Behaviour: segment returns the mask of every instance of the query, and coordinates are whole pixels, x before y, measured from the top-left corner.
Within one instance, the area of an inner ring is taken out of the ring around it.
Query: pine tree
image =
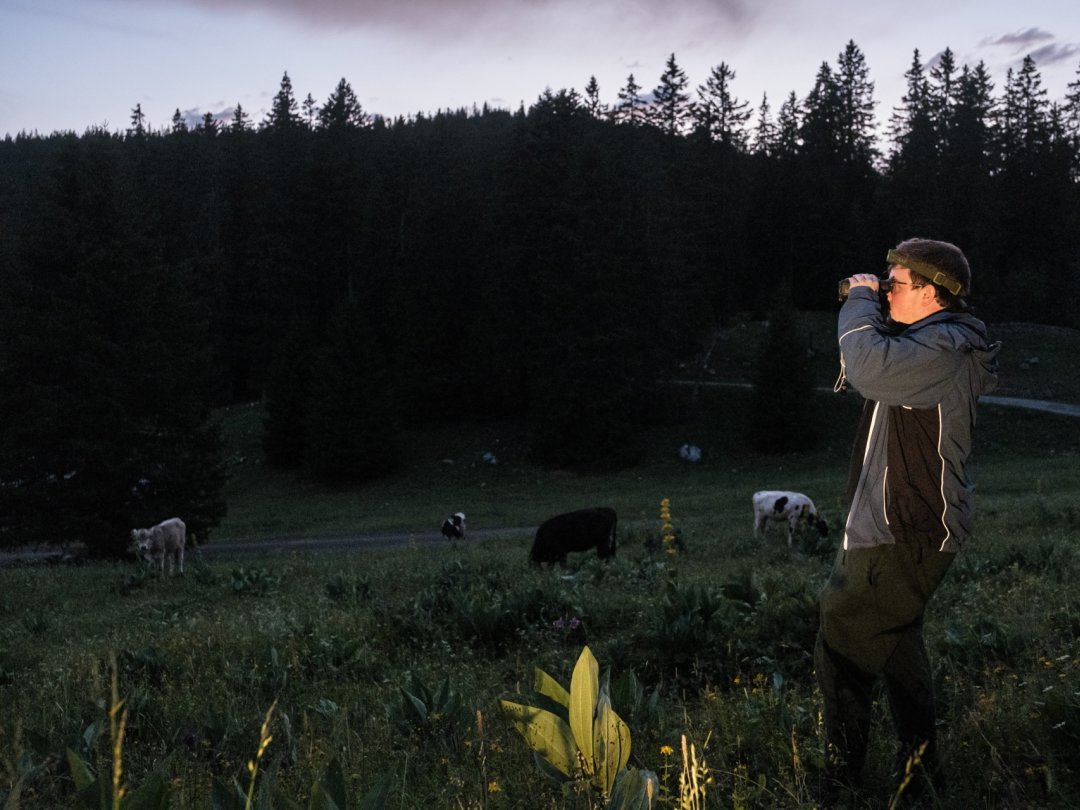
[[[33,194],[34,216],[22,233],[13,263],[0,273],[0,372],[0,482],[0,542],[59,544],[82,539],[94,555],[116,556],[124,554],[130,529],[180,514],[201,540],[224,512],[221,441],[209,415],[209,356],[204,322],[184,269],[165,260],[146,213],[155,198],[142,169],[126,169],[119,156],[125,144],[103,135],[62,142]]]
[[[889,136],[893,144],[893,152],[892,156],[894,160],[903,153],[905,147],[912,139],[919,140],[928,127],[932,129],[934,118],[933,100],[930,89],[930,84],[921,61],[919,50],[915,48],[911,66],[904,75],[907,83],[905,94],[901,97],[901,107],[894,107],[890,120]]]
[[[988,174],[990,169],[988,162],[991,144],[991,126],[996,105],[993,95],[994,86],[984,63],[980,61],[973,69],[964,65],[957,80],[956,103],[951,119],[952,133],[946,144],[946,152],[953,167],[959,164],[982,174]]]
[[[177,107],[172,118],[172,134],[179,134],[188,132],[188,127],[178,108]]]
[[[1066,123],[1068,133],[1075,138],[1080,138],[1080,65],[1078,65],[1075,79],[1068,84],[1065,98],[1064,111],[1064,119]]]
[[[128,137],[141,138],[145,136],[146,132],[146,119],[141,107],[141,103],[137,103],[132,110],[130,119],[131,125],[127,131]]]
[[[840,150],[839,139],[840,103],[839,98],[840,90],[832,69],[828,62],[823,62],[819,67],[813,88],[804,101],[802,107],[802,116],[799,128],[799,139],[802,145],[801,151],[829,159],[838,157]]]
[[[397,470],[401,463],[398,426],[396,420],[391,376],[386,353],[378,343],[367,314],[356,304],[345,300],[331,318],[324,344],[317,354],[312,372],[311,399],[307,429],[306,463],[308,468],[317,479],[327,482],[359,481],[379,478]]]
[[[274,97],[264,127],[271,130],[283,131],[299,128],[302,124],[298,111],[298,105],[294,93],[291,80],[287,72],[283,74],[278,93]]]
[[[774,153],[777,137],[777,127],[772,118],[771,107],[768,100],[767,93],[763,93],[762,101],[758,108],[756,124],[751,149],[752,153],[764,157],[770,157]]]
[[[367,117],[349,83],[342,77],[334,91],[318,113],[318,124],[321,129],[358,129],[367,125]]]
[[[799,329],[799,321],[790,284],[785,280],[777,288],[769,318],[766,338],[759,350],[755,369],[751,409],[749,417],[749,436],[752,447],[759,452],[792,452],[814,448],[819,436],[815,395],[815,382],[809,364],[803,359],[810,348]],[[785,366],[784,374],[776,374],[777,357],[793,358]]]
[[[1008,70],[1001,104],[995,116],[998,151],[1001,163],[1015,169],[1022,166],[1021,171],[1032,171],[1034,166],[1049,147],[1049,102],[1034,60],[1030,55],[1025,57],[1019,71]]]
[[[869,79],[869,70],[863,53],[853,41],[849,41],[844,50],[839,56],[835,75],[839,106],[838,113],[839,157],[845,164],[870,166],[877,152],[874,143],[875,122],[873,93],[875,84]]]
[[[928,91],[931,116],[935,123],[940,152],[947,151],[952,137],[957,99],[958,85],[957,68],[953,52],[947,47],[941,54],[936,63],[929,70]]]
[[[776,129],[775,154],[779,156],[793,157],[800,152],[802,144],[801,133],[802,129],[803,111],[793,90],[791,91],[779,110]]]
[[[703,132],[709,139],[741,151],[746,149],[748,138],[745,126],[751,115],[748,102],[737,99],[732,93],[730,86],[736,76],[735,71],[722,61],[718,66],[713,67],[705,84],[698,87],[699,102],[694,108],[694,116],[698,130]]]
[[[251,129],[250,120],[250,116],[243,109],[241,104],[237,101],[232,121],[230,125],[230,130],[234,132],[243,132]]]
[[[277,345],[265,387],[265,415],[263,426],[262,446],[270,463],[275,466],[287,468],[302,466],[307,443],[307,429],[310,407],[312,366],[314,343],[307,325],[296,318]]]
[[[618,123],[624,123],[634,127],[639,126],[645,122],[646,113],[644,100],[640,95],[641,88],[636,82],[632,73],[628,77],[626,86],[618,91],[618,101],[612,113],[612,118]]]
[[[692,106],[687,91],[688,79],[685,73],[677,64],[675,55],[673,52],[668,59],[659,83],[653,92],[653,103],[648,107],[647,120],[662,132],[670,136],[681,134],[686,131],[692,118]]]
[[[1072,153],[1072,174],[1074,181],[1080,180],[1080,65],[1077,67],[1077,78],[1068,84],[1062,112],[1062,120],[1065,131]]]
[[[196,127],[196,131],[201,133],[211,138],[217,135],[219,130],[219,125],[213,114],[208,111],[204,115],[200,124]]]
[[[600,99],[598,82],[595,76],[591,76],[585,88],[585,108],[593,118],[602,119],[606,117],[608,112],[607,106],[602,103]]]

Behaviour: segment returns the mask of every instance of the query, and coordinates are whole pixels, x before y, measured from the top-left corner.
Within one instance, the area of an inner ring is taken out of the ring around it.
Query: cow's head
[[[818,531],[821,537],[827,537],[829,532],[827,521],[819,516],[818,515],[814,521],[815,527]]]
[[[134,529],[131,533],[131,538],[135,545],[136,556],[146,561],[150,559],[151,541],[151,533],[149,529]]]

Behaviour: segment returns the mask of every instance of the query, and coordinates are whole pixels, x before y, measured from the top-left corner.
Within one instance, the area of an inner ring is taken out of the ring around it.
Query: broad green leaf
[[[541,669],[536,668],[534,682],[534,690],[539,694],[545,695],[554,700],[563,706],[569,709],[569,704],[570,696],[566,689],[553,678]]]
[[[543,757],[539,755],[536,751],[532,751],[533,758],[541,774],[557,784],[563,784],[571,780],[571,778],[556,768]]]
[[[451,695],[449,677],[448,675],[444,680],[434,698],[434,707],[438,709],[443,709]]]
[[[329,763],[321,778],[314,784],[308,810],[344,810],[347,802],[345,782],[340,762],[335,756]]]
[[[213,779],[211,800],[213,810],[244,810],[246,803],[246,795],[237,782],[233,780],[232,784],[228,785],[217,779]]]
[[[630,729],[613,710],[608,695],[603,693],[598,703],[595,727],[596,765],[596,781],[605,796],[610,794],[617,776],[625,766],[629,758],[631,748]]]
[[[429,712],[428,705],[421,699],[403,688],[399,687],[403,697],[402,703],[404,711],[412,714],[414,721],[418,724],[422,724],[427,721]]]
[[[373,787],[360,801],[357,810],[381,810],[388,806],[388,798],[390,789],[392,782],[392,774],[386,773],[381,776]]]
[[[167,810],[170,805],[170,795],[163,774],[156,770],[143,784],[124,797],[122,804],[123,810]]]
[[[531,748],[567,777],[573,776],[577,763],[577,749],[574,744],[569,727],[565,721],[548,711],[502,699],[499,704],[506,715]]]
[[[66,753],[67,763],[77,790],[81,792],[85,790],[96,781],[96,776],[91,770],[88,764],[74,751],[70,748],[66,748]]]
[[[658,799],[660,790],[658,776],[653,771],[632,769],[621,771],[616,780],[610,797],[606,806],[606,810],[653,810],[655,803]]]
[[[573,739],[583,756],[583,766],[587,776],[592,776],[595,770],[594,719],[599,688],[599,666],[589,647],[585,645],[575,666],[571,681],[569,716]]]

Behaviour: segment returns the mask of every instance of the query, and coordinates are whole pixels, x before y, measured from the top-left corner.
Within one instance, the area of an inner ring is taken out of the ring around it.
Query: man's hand
[[[872,274],[867,274],[863,273],[854,275],[849,278],[849,282],[850,288],[862,286],[870,287],[874,292],[878,292],[880,279],[876,276]]]

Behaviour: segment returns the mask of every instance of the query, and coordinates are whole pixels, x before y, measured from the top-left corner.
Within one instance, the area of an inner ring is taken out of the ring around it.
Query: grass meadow
[[[529,694],[537,666],[565,685],[586,644],[611,677],[613,706],[632,730],[631,766],[655,772],[661,789],[654,807],[811,808],[822,762],[820,716],[810,654],[816,629],[816,595],[831,562],[831,550],[805,535],[790,549],[779,526],[763,541],[753,538],[750,493],[759,488],[792,488],[810,493],[832,524],[840,522],[849,441],[859,405],[857,396],[821,395],[822,443],[811,452],[757,456],[744,445],[746,391],[710,388],[680,422],[656,428],[640,466],[612,475],[585,476],[536,468],[523,460],[522,441],[511,425],[410,433],[408,474],[359,488],[328,491],[263,467],[257,448],[258,407],[235,408],[223,416],[230,445],[229,515],[211,541],[257,543],[267,538],[377,532],[431,533],[451,511],[466,510],[470,534],[463,543],[220,559],[190,555],[184,577],[160,578],[130,563],[0,568],[0,808],[120,807],[113,799],[125,789],[125,807],[601,808],[601,796],[581,783],[559,784],[540,772],[527,745],[499,711],[498,698]],[[948,791],[937,804],[949,808],[1054,808],[1076,806],[1080,782],[1080,419],[984,404],[976,444],[979,528],[931,603],[926,635],[936,673]],[[608,503],[620,513],[618,557],[609,563],[576,554],[566,570],[534,570],[525,563],[533,526],[552,513]],[[1031,396],[1043,374],[1058,396],[1077,402],[1071,352],[1034,346],[1015,353],[1026,365],[1007,378],[1019,395]],[[883,807],[892,799],[892,726],[882,697],[860,806]],[[692,746],[701,790],[692,798],[680,794],[684,744]],[[668,498],[677,553],[665,555],[659,509]],[[687,441],[703,448],[700,463],[682,462],[676,449]],[[746,361],[717,352],[735,370]]]

